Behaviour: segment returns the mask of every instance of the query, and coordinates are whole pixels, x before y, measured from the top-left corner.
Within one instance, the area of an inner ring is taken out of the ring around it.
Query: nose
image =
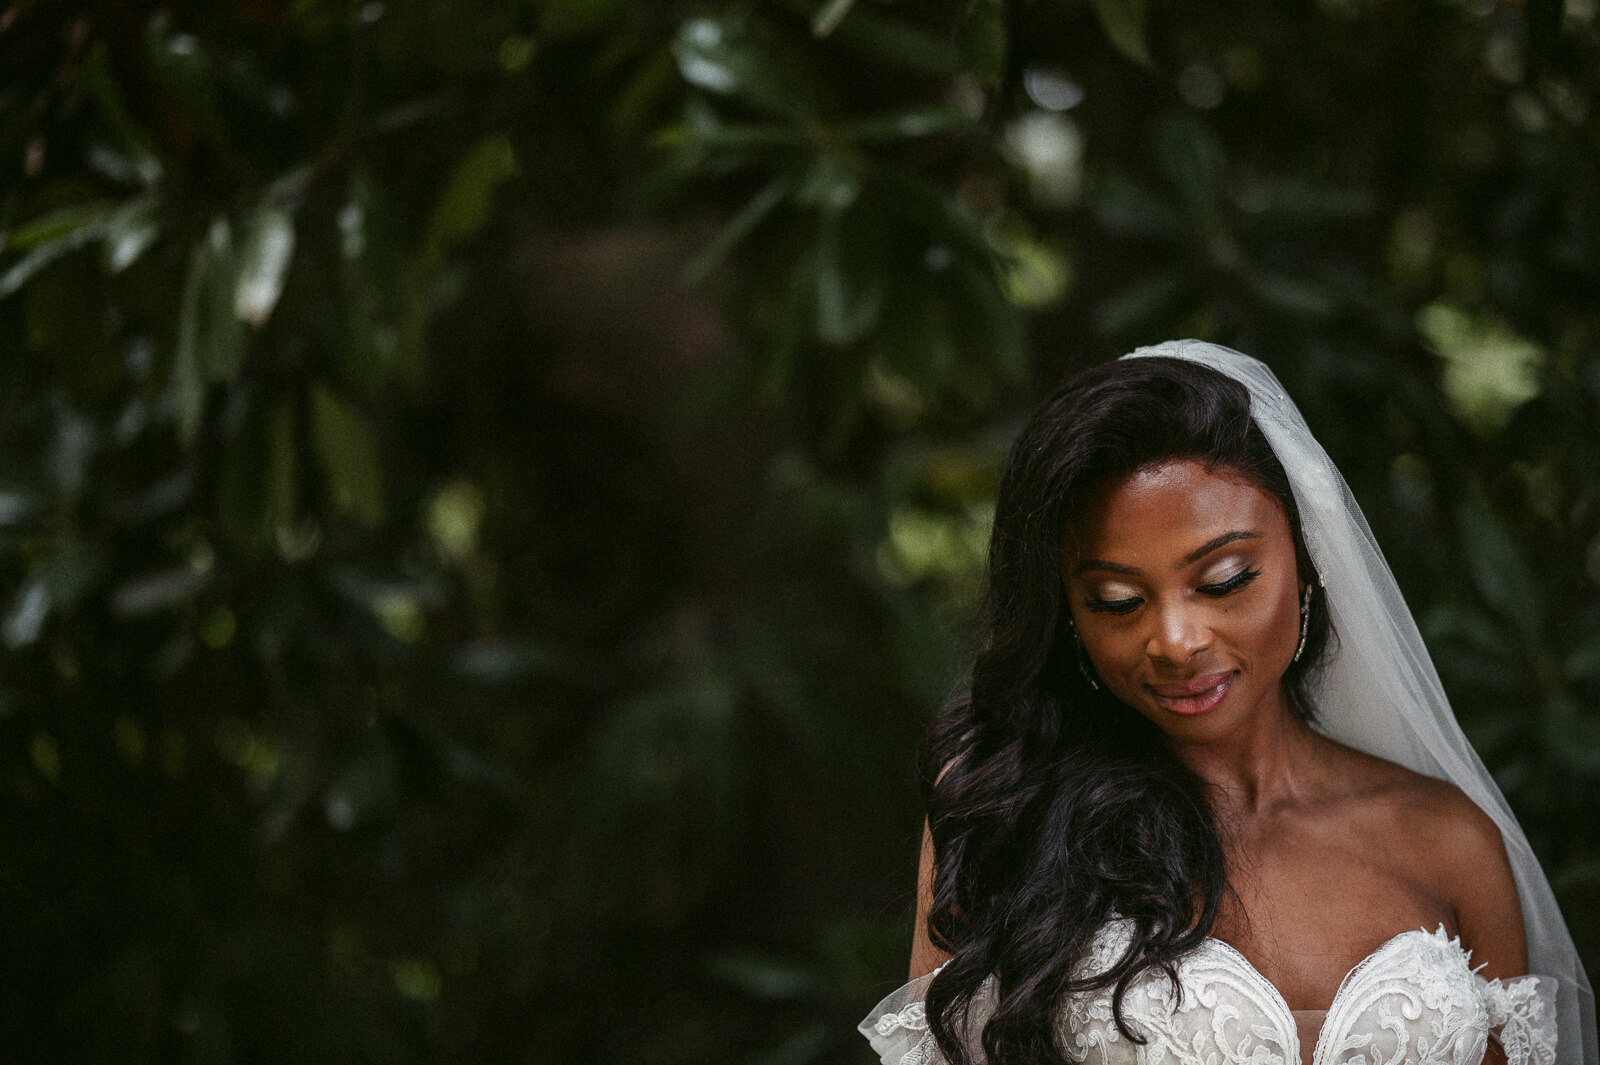
[[[1196,604],[1181,601],[1163,605],[1150,613],[1152,624],[1146,640],[1146,653],[1152,661],[1163,662],[1181,667],[1189,663],[1197,653],[1211,646],[1212,634],[1202,609]]]

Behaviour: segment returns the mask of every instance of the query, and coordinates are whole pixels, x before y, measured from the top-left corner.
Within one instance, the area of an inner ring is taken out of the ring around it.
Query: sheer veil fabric
[[[1138,349],[1124,358],[1159,356],[1183,359],[1209,366],[1248,387],[1252,414],[1287,473],[1299,509],[1306,545],[1324,586],[1338,643],[1311,682],[1318,729],[1339,742],[1456,785],[1495,821],[1501,831],[1517,884],[1527,932],[1530,972],[1556,977],[1559,985],[1557,1065],[1599,1065],[1593,992],[1547,879],[1506,800],[1460,729],[1412,616],[1351,492],[1274,375],[1263,363],[1226,347],[1187,339]]]

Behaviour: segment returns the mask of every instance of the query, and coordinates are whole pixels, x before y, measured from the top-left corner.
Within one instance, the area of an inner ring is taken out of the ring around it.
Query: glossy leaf
[[[255,327],[263,325],[278,301],[292,257],[295,242],[294,223],[289,211],[275,204],[265,204],[256,211],[240,252],[233,301],[233,312],[243,321]]]
[[[96,104],[100,115],[115,139],[118,156],[125,164],[123,179],[136,181],[147,188],[153,186],[162,176],[163,168],[155,145],[148,132],[129,113],[124,95],[117,83],[107,58],[107,51],[103,43],[96,46],[82,66],[79,77]]]
[[[192,438],[199,424],[208,383],[231,380],[238,372],[244,357],[245,335],[234,310],[236,263],[231,230],[226,218],[214,218],[205,236],[192,248],[178,313],[172,372],[180,433],[186,439]]]
[[[21,252],[21,256],[0,273],[0,300],[17,291],[39,271],[63,256],[103,237],[112,229],[124,208],[114,203],[101,201],[65,208],[25,224],[10,235],[4,245],[5,252]]]
[[[690,84],[717,96],[742,99],[769,113],[801,120],[810,117],[814,110],[808,89],[787,77],[791,67],[787,56],[781,53],[773,40],[753,30],[748,19],[733,17],[721,19],[702,17],[685,21],[674,40],[673,51],[681,76]]]
[[[425,347],[425,335],[437,298],[433,285],[447,255],[479,232],[488,221],[496,192],[517,172],[515,152],[506,136],[495,134],[478,140],[453,170],[441,194],[429,214],[419,250],[405,273],[402,306],[395,332],[392,358],[387,355],[387,341],[366,349],[366,354],[388,363],[412,382],[420,375]]]
[[[162,214],[160,201],[152,196],[133,201],[126,205],[109,220],[104,237],[102,262],[108,273],[118,273],[132,265],[162,236]]]

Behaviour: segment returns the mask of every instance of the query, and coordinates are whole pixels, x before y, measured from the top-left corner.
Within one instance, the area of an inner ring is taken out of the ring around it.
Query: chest
[[[1249,850],[1237,850],[1230,857],[1230,887],[1212,935],[1235,947],[1281,994],[1295,1013],[1325,1009],[1345,976],[1383,944],[1397,928],[1455,928],[1456,914],[1444,889],[1427,878],[1427,866],[1392,841],[1318,833],[1276,833]]]

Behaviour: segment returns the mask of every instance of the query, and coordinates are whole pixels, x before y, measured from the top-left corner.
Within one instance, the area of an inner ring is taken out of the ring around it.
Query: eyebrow
[[[1237,530],[1217,536],[1183,557],[1182,564],[1187,566],[1223,546],[1240,541],[1259,539],[1259,534],[1251,531]],[[1137,568],[1098,559],[1084,559],[1073,570],[1075,576],[1090,571],[1102,571],[1125,575],[1138,575],[1142,572]]]

